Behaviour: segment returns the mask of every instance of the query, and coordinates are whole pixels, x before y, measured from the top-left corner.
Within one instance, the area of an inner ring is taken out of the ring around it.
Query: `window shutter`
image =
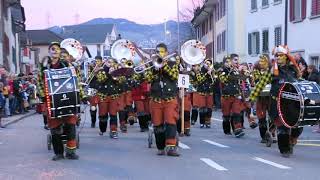
[[[256,54],[260,54],[260,32],[256,32]]]
[[[290,22],[291,22],[295,20],[294,17],[294,6],[295,8],[294,4],[294,0],[290,0]]]
[[[311,16],[315,16],[320,14],[320,0],[312,0],[312,7]]]
[[[251,42],[252,44],[251,37],[251,33],[249,33],[248,36],[248,54],[251,55],[252,53],[252,45]]]
[[[303,21],[306,17],[306,8],[307,2],[306,1],[308,0],[302,0],[301,3],[301,9],[302,7],[301,12],[301,17]]]

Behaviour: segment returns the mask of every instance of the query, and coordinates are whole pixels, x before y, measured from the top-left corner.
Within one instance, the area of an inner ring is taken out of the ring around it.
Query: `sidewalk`
[[[28,113],[16,115],[10,117],[4,118],[2,118],[2,124],[5,128],[6,127],[11,124],[15,123],[25,118],[27,118],[37,113],[36,112],[35,110],[30,110]]]

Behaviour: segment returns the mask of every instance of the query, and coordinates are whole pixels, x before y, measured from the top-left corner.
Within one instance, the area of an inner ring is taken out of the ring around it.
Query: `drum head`
[[[296,89],[293,85],[289,83],[285,83],[281,88],[278,97],[277,107],[278,109],[280,119],[285,126],[289,128],[292,128],[296,126],[299,120],[300,116],[300,111],[301,107],[299,99],[296,99],[300,96],[299,95]]]

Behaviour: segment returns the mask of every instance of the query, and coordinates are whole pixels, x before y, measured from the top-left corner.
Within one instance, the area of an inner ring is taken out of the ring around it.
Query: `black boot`
[[[223,116],[223,121],[222,126],[223,124],[223,130],[226,135],[231,135],[230,120],[230,116]]]
[[[201,112],[199,113],[200,119],[200,128],[203,128],[205,124],[206,112]]]
[[[47,123],[47,115],[44,115],[43,113],[43,115],[44,129],[49,130]]]
[[[91,128],[95,128],[96,121],[96,117],[97,111],[96,110],[94,111],[90,110],[91,120]]]
[[[259,119],[259,130],[260,136],[262,140],[261,139],[261,143],[266,143],[266,139],[265,135],[267,131],[266,122],[266,118],[261,118],[263,119]]]
[[[198,109],[193,108],[191,114],[191,125],[193,125],[197,122],[198,114]]]
[[[206,125],[206,128],[211,128],[211,124],[212,110],[211,108],[207,108],[206,116],[205,120],[206,118],[206,123],[205,121]]]
[[[289,134],[278,134],[277,139],[278,137],[278,147],[281,154],[285,157],[289,157],[290,155],[290,143]]]
[[[147,131],[148,126],[147,123],[147,118],[146,120],[147,116],[145,115],[141,115],[143,116],[138,116],[139,123],[140,127],[140,131],[143,132]]]
[[[100,133],[98,134],[103,135],[104,132],[105,134],[107,127],[108,123],[107,119],[109,118],[106,116],[99,116],[99,125]]]
[[[159,125],[161,126],[154,126],[154,132],[155,136],[156,144],[158,150],[163,151],[165,148],[165,142],[166,138],[164,125]]]
[[[61,137],[61,135],[60,134],[56,134],[52,133],[52,142],[53,148],[55,155],[52,159],[54,161],[56,161],[64,158],[63,154],[64,152],[64,148],[63,143]],[[53,132],[55,131],[54,129]]]
[[[78,160],[79,158],[79,157],[76,153],[76,149],[72,149],[66,148],[66,156],[64,156],[68,159],[74,160]]]

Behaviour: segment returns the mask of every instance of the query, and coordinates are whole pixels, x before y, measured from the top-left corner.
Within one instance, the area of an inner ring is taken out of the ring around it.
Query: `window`
[[[226,49],[226,41],[227,43],[226,38],[226,31],[223,31],[223,32],[217,35],[217,53],[224,52]]]
[[[248,54],[251,55],[256,55],[260,53],[260,38],[259,40],[260,33],[258,32],[252,32],[254,33],[249,33],[248,36]]]
[[[316,66],[316,67],[319,71],[320,67],[319,56],[311,56],[310,60],[311,58],[311,64]]]
[[[221,17],[220,18],[224,17],[225,16],[226,6],[226,0],[220,0],[220,10],[221,14],[220,12]]]
[[[282,32],[281,27],[276,27],[275,30],[275,46],[281,45],[282,41],[282,33],[281,35]]]
[[[264,30],[262,33],[262,52],[265,53],[269,53],[269,32],[268,30]]]
[[[262,7],[267,7],[269,4],[268,0],[262,0]]]
[[[257,0],[251,0],[251,10],[253,11],[257,10]]]
[[[274,0],[274,5],[280,4],[282,1],[283,0]]]
[[[315,16],[320,15],[320,0],[312,0],[312,5],[311,16]]]
[[[219,33],[217,36],[217,53],[221,52],[220,51],[220,46],[219,37]]]
[[[100,45],[97,45],[97,55],[101,56],[101,54]]]
[[[222,40],[222,46],[221,44],[222,48],[221,46],[222,51],[225,51],[226,49],[226,31],[223,31],[221,37],[222,35],[221,40],[222,38],[221,42]]]
[[[290,19],[291,23],[293,21],[300,21],[306,18],[306,0],[290,0]]]

